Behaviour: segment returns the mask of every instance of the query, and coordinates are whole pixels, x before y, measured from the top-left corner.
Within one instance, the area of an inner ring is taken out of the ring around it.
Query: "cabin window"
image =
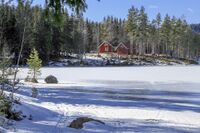
[[[105,46],[105,51],[108,52],[108,46]]]

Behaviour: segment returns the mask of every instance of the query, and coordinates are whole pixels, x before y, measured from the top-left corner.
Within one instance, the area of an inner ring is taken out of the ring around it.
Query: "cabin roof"
[[[102,46],[103,44],[107,44],[114,48],[114,46],[108,42],[106,41],[105,41],[99,45],[98,48]]]
[[[120,44],[114,49],[117,49],[121,46],[123,46],[127,49],[129,49],[129,46],[124,44],[125,43],[120,42],[122,43],[118,43]]]

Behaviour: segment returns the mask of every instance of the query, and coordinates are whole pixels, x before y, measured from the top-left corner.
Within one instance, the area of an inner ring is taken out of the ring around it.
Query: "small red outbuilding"
[[[104,42],[98,46],[98,52],[101,53],[105,53],[114,52],[114,48],[111,44],[107,42]]]
[[[125,43],[120,43],[115,49],[116,53],[119,55],[128,55],[130,50],[130,47],[129,46],[124,44]]]

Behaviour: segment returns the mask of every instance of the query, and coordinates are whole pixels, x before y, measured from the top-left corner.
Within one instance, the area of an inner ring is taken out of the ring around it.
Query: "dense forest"
[[[200,33],[200,24],[191,24],[191,26],[194,32]]]
[[[43,61],[44,64],[51,60],[57,59],[65,54],[75,53],[76,54],[83,54],[96,51],[99,44],[104,41],[108,41],[115,46],[121,42],[131,45],[135,50],[135,55],[143,55],[147,54],[160,55],[160,54],[171,57],[178,58],[185,58],[192,59],[199,56],[200,52],[200,37],[199,33],[195,32],[189,24],[184,19],[173,17],[167,15],[163,17],[158,13],[156,18],[150,21],[144,7],[139,9],[132,7],[127,12],[127,19],[120,19],[110,16],[105,17],[102,22],[93,22],[83,17],[82,15],[68,14],[67,10],[64,10],[64,15],[63,13],[60,21],[62,22],[58,25],[54,20],[54,13],[40,6],[32,6],[30,2],[20,3],[17,6],[0,3],[0,51],[1,55],[11,55],[15,63],[22,47],[21,64],[25,64],[32,48],[34,47],[39,53],[40,57]]]

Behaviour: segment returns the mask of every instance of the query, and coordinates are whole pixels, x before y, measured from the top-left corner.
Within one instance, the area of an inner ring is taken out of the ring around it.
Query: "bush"
[[[0,115],[6,115],[7,110],[10,108],[11,104],[8,100],[8,98],[6,98],[5,94],[2,92],[0,92],[1,93],[0,96]]]
[[[31,80],[30,76],[29,75],[25,77],[27,78],[24,79],[25,82],[30,82]]]
[[[37,79],[36,78],[32,78],[31,81],[33,83],[38,83]]]
[[[36,98],[38,94],[38,92],[37,88],[33,87],[32,90],[32,94],[30,95],[34,98]]]
[[[51,75],[50,75],[45,78],[45,82],[51,84],[57,84],[58,82],[57,78],[55,76]]]
[[[37,79],[35,78],[30,78],[29,75],[23,80],[26,82],[38,83]]]
[[[8,119],[10,119],[18,121],[22,120],[22,115],[21,117],[22,112],[18,112],[11,110],[12,104],[8,97],[6,97],[6,95],[2,93],[0,95],[0,116],[4,116]]]

